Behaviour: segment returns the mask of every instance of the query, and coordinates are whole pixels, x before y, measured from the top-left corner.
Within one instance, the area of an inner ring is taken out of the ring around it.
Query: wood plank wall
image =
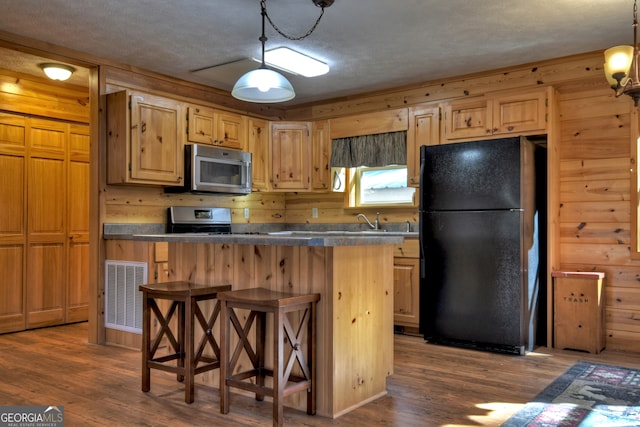
[[[287,112],[287,119],[305,120],[333,118],[394,109],[429,102],[439,102],[508,89],[527,88],[549,83],[558,91],[556,117],[551,117],[555,130],[558,170],[551,171],[558,181],[550,183],[552,191],[558,191],[559,206],[552,206],[551,212],[559,212],[559,229],[550,245],[558,248],[556,268],[579,271],[604,271],[606,276],[607,347],[640,352],[640,307],[640,261],[632,258],[630,252],[631,184],[629,172],[630,160],[630,119],[633,106],[627,97],[615,98],[603,78],[601,53],[594,53],[442,81],[432,82],[416,87],[358,97],[351,97],[322,104],[301,107]],[[107,190],[105,222],[163,222],[164,207],[174,204],[201,204],[214,203],[232,208],[234,222],[243,222],[242,207],[250,207],[252,213],[249,222],[325,223],[353,223],[359,210],[344,208],[343,195],[334,193],[260,193],[245,197],[210,196],[206,197],[166,195],[157,189],[131,188],[111,186]],[[417,222],[417,208],[401,209],[380,209],[382,222]],[[318,208],[319,217],[315,219],[310,215],[313,207]],[[364,210],[367,215],[376,213],[376,209]]]
[[[467,76],[428,82],[421,85],[297,107],[286,111],[261,111],[256,114],[265,118],[295,120],[325,119],[400,108],[432,102],[438,102],[502,90],[551,85],[558,90],[557,116],[549,119],[557,125],[558,170],[551,171],[558,179],[559,200],[555,208],[559,213],[559,230],[550,245],[559,247],[559,267],[566,270],[604,271],[606,275],[607,348],[640,351],[640,261],[632,257],[630,245],[631,215],[630,145],[633,105],[627,97],[614,98],[602,74],[602,53],[579,55]],[[356,211],[343,208],[342,195],[311,193],[258,193],[243,197],[229,196],[193,196],[167,195],[156,188],[107,186],[100,211],[100,222],[163,222],[166,206],[184,204],[215,204],[233,208],[234,222],[347,223],[354,221]],[[0,70],[0,110],[85,122],[89,116],[86,90],[66,92],[67,85],[51,85],[11,71]],[[141,76],[140,70],[111,72],[115,84],[130,82],[131,87],[158,90],[168,89],[185,97],[198,92],[194,87],[181,89],[184,84],[164,78],[158,83],[151,77]],[[417,208],[382,210],[382,220],[394,222],[417,221]],[[240,214],[245,206],[251,209],[251,218],[247,222]],[[319,219],[311,218],[311,207],[319,208]],[[30,97],[40,98],[38,102],[25,101]],[[217,93],[204,100],[217,99]]]
[[[177,194],[165,194],[162,188],[152,187],[106,185],[103,190],[105,198],[105,214],[104,223],[166,223],[166,209],[170,206],[211,206],[231,208],[232,218],[232,223],[285,223],[285,193],[254,193],[244,196]],[[249,208],[250,215],[248,219],[244,219],[244,208]]]
[[[417,207],[397,208],[345,208],[344,195],[340,193],[287,193],[285,200],[286,214],[286,223],[297,224],[351,224],[356,222],[356,214],[365,213],[370,219],[375,218],[376,212],[380,212],[380,224],[383,229],[385,223],[403,223],[409,220],[412,224],[412,231],[417,231],[416,224],[418,220],[418,214]],[[318,208],[318,218],[312,218],[312,208]]]
[[[549,123],[553,123],[557,170],[550,171],[557,182],[550,182],[550,191],[558,191],[558,206],[551,206],[550,213],[558,212],[559,227],[552,237],[551,247],[558,248],[556,268],[574,271],[602,271],[606,273],[605,301],[606,311],[607,348],[640,352],[640,260],[633,258],[631,252],[631,192],[633,188],[629,171],[632,159],[631,144],[633,102],[627,97],[615,98],[603,77],[601,52],[591,54],[521,66],[514,69],[484,73],[464,78],[426,83],[421,87],[355,98],[347,98],[330,103],[316,105],[311,108],[314,118],[326,118],[337,114],[348,115],[371,111],[396,108],[401,105],[430,101],[440,101],[508,89],[532,87],[541,84],[550,84],[558,90],[556,117],[550,118]],[[287,216],[294,222],[301,221],[312,205],[318,205],[333,222],[352,215],[350,210],[340,211],[339,204],[331,196],[311,197],[292,195],[287,198]],[[557,222],[551,217],[550,224]]]
[[[85,88],[57,82],[44,78],[40,78],[0,68],[0,110],[27,115],[84,123],[89,123],[90,108],[89,103],[89,90]]]
[[[568,92],[560,88],[559,102],[560,118],[560,256],[561,268],[570,271],[601,271],[606,273],[605,289],[607,348],[640,351],[640,282],[640,262],[631,258],[630,224],[631,218],[631,179],[630,175],[631,141],[631,114],[633,105],[628,96],[618,100],[609,89]]]

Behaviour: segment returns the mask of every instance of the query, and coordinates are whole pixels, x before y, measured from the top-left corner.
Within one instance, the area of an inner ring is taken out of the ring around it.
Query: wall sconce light
[[[638,26],[637,9],[637,1],[634,0],[633,15],[633,28],[634,38],[632,46],[616,46],[608,49],[604,52],[605,60],[604,69],[605,75],[611,87],[615,92],[616,97],[625,94],[630,96],[633,100],[636,107],[640,98],[640,82],[638,64],[638,57],[639,53],[637,37]]]
[[[65,80],[69,79],[75,70],[76,69],[68,65],[53,63],[44,63],[39,65],[47,77],[53,80],[65,81]]]

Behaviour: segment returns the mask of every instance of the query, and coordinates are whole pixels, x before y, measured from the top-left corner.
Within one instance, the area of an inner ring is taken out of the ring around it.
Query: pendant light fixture
[[[625,94],[630,96],[633,100],[636,107],[640,98],[640,80],[638,64],[639,52],[637,37],[638,26],[637,7],[637,0],[634,0],[633,13],[633,29],[634,37],[632,46],[616,46],[608,49],[604,52],[605,60],[604,69],[606,77],[611,87],[615,92],[616,97]]]
[[[259,39],[261,43],[261,64],[259,68],[248,72],[241,76],[235,84],[231,92],[232,96],[243,101],[259,103],[274,103],[287,101],[295,98],[295,92],[290,82],[281,74],[267,67],[265,63],[265,45],[267,38],[265,35],[265,18],[269,20],[270,24],[282,35],[291,40],[300,40],[311,34],[318,24],[324,12],[324,8],[330,6],[334,0],[312,0],[315,5],[322,8],[322,12],[311,29],[304,35],[300,37],[294,37],[288,36],[275,26],[267,14],[266,7],[266,0],[261,0],[262,31]]]

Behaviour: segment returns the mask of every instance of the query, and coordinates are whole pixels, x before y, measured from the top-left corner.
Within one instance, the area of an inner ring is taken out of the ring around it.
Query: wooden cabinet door
[[[394,324],[397,325],[419,328],[419,259],[411,258],[394,258]]]
[[[200,143],[219,146],[236,149],[245,149],[246,118],[240,115],[216,110],[211,108],[196,106],[190,106],[188,109],[188,141],[196,143]]]
[[[215,114],[213,109],[197,106],[190,106],[188,109],[188,116],[187,138],[190,142],[215,145],[215,139],[216,139],[214,131],[215,127]]]
[[[468,100],[453,101],[445,105],[445,129],[444,136],[449,141],[492,138],[530,134],[545,133],[547,128],[547,105],[552,89],[546,88],[537,88],[533,90],[491,94],[484,97]]]
[[[420,253],[418,239],[410,238],[406,238],[402,244],[396,245],[394,252],[394,324],[412,328],[416,331],[419,326],[419,289],[420,285],[419,272],[419,261]]]
[[[122,91],[107,95],[107,183],[115,184],[178,185],[182,183],[183,173],[184,108],[182,103],[171,99],[134,92]]]
[[[269,145],[268,122],[260,119],[250,118],[248,121],[248,150],[252,155],[252,183],[253,191],[269,191],[269,176],[270,172],[269,161]]]
[[[492,121],[491,116],[492,111],[489,107],[487,98],[475,98],[477,99],[453,101],[445,105],[445,137],[450,140],[469,138],[477,138],[484,137],[491,134],[491,125]]]
[[[148,181],[175,185],[181,183],[183,174],[182,133],[182,127],[183,107],[179,102],[165,98],[147,95],[136,95],[131,95],[131,176],[132,180]]]
[[[310,176],[310,123],[302,122],[289,123],[272,123],[272,133],[271,144],[272,148],[271,181],[272,190],[304,190],[309,188],[311,179]]]
[[[420,183],[420,147],[423,145],[438,145],[440,142],[440,111],[438,106],[430,106],[428,107],[414,107],[409,109],[409,124],[407,136],[407,172],[408,186],[418,187]]]
[[[30,154],[27,165],[27,212],[27,261],[28,265],[26,277],[27,319],[27,328],[39,327],[60,324],[64,322],[65,297],[67,265],[66,242],[67,182],[66,177],[67,169],[65,152],[67,143],[68,128],[65,124],[48,121],[31,119],[29,138]]]
[[[228,148],[243,150],[245,149],[245,140],[246,118],[240,115],[226,112],[216,112],[216,132],[218,145]]]
[[[312,123],[312,134],[311,177],[311,190],[329,191],[331,188],[331,172],[330,168],[331,144],[331,140],[329,136],[329,120],[321,120]]]
[[[87,126],[71,125],[69,139],[69,157],[67,181],[68,203],[67,210],[68,218],[67,237],[69,245],[68,250],[68,271],[65,312],[65,322],[72,322],[84,321],[88,319],[89,287],[89,178],[89,151],[90,145],[89,130]]]
[[[546,90],[537,90],[512,95],[495,97],[492,101],[493,115],[493,124],[492,133],[496,135],[501,134],[518,134],[530,131],[546,129],[546,118],[547,96]]]
[[[26,306],[24,286],[25,282],[25,245],[20,242],[11,244],[4,242],[0,246],[0,271],[2,271],[2,281],[0,281],[0,292],[3,296],[0,299],[0,333],[13,332],[26,329]]]
[[[0,183],[0,234],[0,271],[2,275],[0,282],[0,333],[19,331],[24,329],[26,324],[25,278],[26,266],[26,199],[25,195],[26,181],[26,162],[25,158],[26,140],[26,123],[24,117],[0,114]]]

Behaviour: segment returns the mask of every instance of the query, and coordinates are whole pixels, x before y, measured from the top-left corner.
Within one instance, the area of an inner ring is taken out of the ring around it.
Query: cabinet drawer
[[[394,257],[399,258],[419,258],[419,248],[418,239],[414,238],[405,238],[404,242],[395,246],[394,251]]]

